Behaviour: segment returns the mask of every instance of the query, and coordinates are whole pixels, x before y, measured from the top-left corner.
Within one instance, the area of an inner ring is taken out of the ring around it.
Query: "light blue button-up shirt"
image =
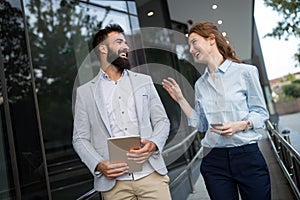
[[[269,119],[269,114],[266,108],[265,102],[258,76],[258,71],[256,67],[251,65],[233,62],[229,60],[225,60],[215,71],[215,80],[213,81],[209,73],[207,68],[202,76],[197,81],[195,84],[195,107],[189,119],[189,125],[197,127],[200,132],[206,131],[205,137],[202,141],[202,146],[211,148],[216,147],[232,147],[255,143],[263,137],[255,130],[265,128],[265,120]],[[246,132],[241,131],[236,133],[231,136],[222,136],[209,130],[210,124],[215,123],[248,120],[249,118],[253,123],[253,129]]]

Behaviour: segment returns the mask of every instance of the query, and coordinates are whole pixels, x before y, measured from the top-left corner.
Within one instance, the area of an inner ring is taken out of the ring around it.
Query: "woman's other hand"
[[[182,92],[179,86],[173,78],[169,77],[167,79],[163,79],[162,84],[163,87],[170,95],[176,102],[178,102],[183,99],[184,99]]]
[[[231,136],[237,132],[245,130],[245,127],[247,127],[247,122],[245,121],[238,121],[234,122],[225,122],[221,125],[213,126],[210,128],[210,131],[225,136]]]

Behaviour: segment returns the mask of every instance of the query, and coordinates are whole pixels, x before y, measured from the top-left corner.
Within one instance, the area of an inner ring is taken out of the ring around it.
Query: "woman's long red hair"
[[[224,58],[224,59],[228,59],[238,63],[242,63],[241,62],[236,56],[236,52],[235,51],[229,43],[227,38],[219,31],[216,25],[210,22],[201,22],[192,26],[192,27],[190,30],[188,35],[192,34],[190,33],[195,33],[205,38],[209,38],[213,34],[215,38],[216,42],[216,44],[220,53],[221,53]]]

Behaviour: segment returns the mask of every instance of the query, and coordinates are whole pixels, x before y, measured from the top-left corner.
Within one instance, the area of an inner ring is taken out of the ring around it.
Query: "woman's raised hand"
[[[177,102],[182,99],[184,98],[181,90],[179,86],[173,78],[169,77],[167,79],[163,79],[162,84],[163,88],[168,92],[173,99]]]

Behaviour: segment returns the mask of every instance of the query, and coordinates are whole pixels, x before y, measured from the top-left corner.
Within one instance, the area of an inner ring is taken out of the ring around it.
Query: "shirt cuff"
[[[94,174],[97,178],[98,176],[98,178],[102,176],[102,173],[99,171],[95,171]]]
[[[154,159],[158,158],[160,154],[160,151],[158,150],[154,152],[153,151],[152,155]]]

